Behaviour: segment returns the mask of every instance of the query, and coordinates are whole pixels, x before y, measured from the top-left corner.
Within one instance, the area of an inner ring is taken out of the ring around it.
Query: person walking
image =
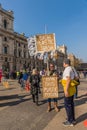
[[[18,82],[20,85],[22,91],[24,87],[23,82],[23,78],[22,80],[23,76],[23,72],[21,71],[18,78]]]
[[[70,65],[70,60],[69,59],[65,59],[63,63],[64,69],[65,67],[63,74],[63,80],[65,83],[64,87],[63,85],[64,89],[64,100],[65,108],[67,116],[67,121],[63,122],[63,125],[68,126],[74,126],[75,122],[75,118],[74,103],[74,95],[76,91],[75,87],[73,85],[73,88],[70,84],[71,80],[75,79],[74,78],[74,73],[71,66]]]
[[[51,102],[53,99],[55,111],[58,112],[59,112],[59,110],[57,102],[57,98],[53,98],[52,100],[52,98],[48,98],[48,107],[47,112],[50,112],[51,110]],[[49,76],[56,76],[57,74],[55,68],[54,70],[54,65],[51,63],[49,67],[50,67]]]
[[[38,97],[39,89],[40,85],[39,87],[40,80],[40,76],[38,74],[36,69],[33,69],[32,72],[31,76],[30,74],[30,77],[29,82],[30,80],[31,91],[33,102],[37,104],[35,105],[38,105]]]
[[[21,85],[21,89],[24,90],[28,79],[28,74],[24,69],[23,72],[20,73],[20,79]]]

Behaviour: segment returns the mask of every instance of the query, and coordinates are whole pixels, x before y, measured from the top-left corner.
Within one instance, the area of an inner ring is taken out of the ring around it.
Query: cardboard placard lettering
[[[58,98],[58,77],[56,76],[43,76],[42,79],[43,95],[43,98]]]

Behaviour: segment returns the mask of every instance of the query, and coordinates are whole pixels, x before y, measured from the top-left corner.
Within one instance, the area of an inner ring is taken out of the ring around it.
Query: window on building
[[[7,37],[4,37],[4,41],[7,41]]]
[[[19,51],[19,58],[21,55],[21,51]]]
[[[17,56],[17,52],[15,48],[14,53],[15,58]]]
[[[26,52],[24,52],[24,58],[26,58]]]
[[[4,20],[4,28],[7,29],[7,20]]]
[[[6,58],[5,56],[5,62],[9,61],[8,60],[7,56]]]
[[[18,44],[19,46],[20,48],[20,43]]]
[[[4,47],[4,54],[7,54],[7,47]]]

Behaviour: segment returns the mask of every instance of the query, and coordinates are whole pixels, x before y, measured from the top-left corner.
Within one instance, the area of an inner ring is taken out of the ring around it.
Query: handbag
[[[30,91],[30,84],[28,83],[26,83],[25,87],[26,91]]]
[[[74,79],[72,81],[71,79],[70,85],[73,86],[77,86],[81,83],[80,82]]]
[[[77,85],[80,85],[80,81],[79,78],[75,77],[74,80],[75,80]]]
[[[68,92],[69,92],[69,96],[71,96],[75,94],[76,92],[76,86],[75,88],[76,84],[75,86],[76,81],[75,80],[71,80],[70,85]],[[59,82],[62,84],[64,91],[66,90],[66,80],[63,79]]]

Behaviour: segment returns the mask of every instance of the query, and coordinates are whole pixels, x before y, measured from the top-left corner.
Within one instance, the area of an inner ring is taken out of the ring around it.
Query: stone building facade
[[[70,59],[71,63],[71,65],[75,67],[75,68],[79,68],[78,67],[80,63],[80,60],[79,59],[75,57],[75,55],[71,53],[72,54],[68,54],[68,58]]]
[[[29,55],[28,48],[27,37],[23,34],[19,34],[15,32],[13,27],[14,21],[14,16],[13,11],[8,11],[2,8],[1,4],[0,7],[0,69],[1,67],[4,71],[8,71],[19,70],[25,68],[29,66]]]
[[[57,46],[58,55],[57,62],[59,70],[61,70],[62,72],[63,68],[63,62],[66,57],[67,59],[67,48],[64,44],[60,46]]]

